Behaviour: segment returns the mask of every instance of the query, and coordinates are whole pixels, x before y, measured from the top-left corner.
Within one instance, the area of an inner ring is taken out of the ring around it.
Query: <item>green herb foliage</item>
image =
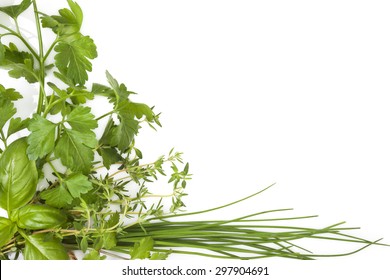
[[[342,228],[340,224],[318,229],[266,224],[270,222],[302,219],[310,217],[295,217],[254,219],[258,216],[286,210],[281,209],[256,213],[243,217],[227,220],[186,221],[178,218],[201,214],[220,209],[242,201],[248,197],[224,206],[193,213],[182,212],[187,181],[191,179],[189,164],[182,161],[182,154],[173,150],[149,163],[144,163],[142,152],[137,148],[135,139],[143,123],[153,128],[160,126],[159,115],[148,105],[131,101],[133,93],[106,71],[107,84],[94,83],[87,87],[88,76],[92,69],[92,60],[98,56],[97,48],[92,38],[82,33],[83,13],[79,5],[71,0],[67,0],[68,8],[61,8],[56,15],[49,15],[39,10],[35,0],[22,0],[20,4],[0,7],[0,11],[14,23],[12,27],[0,24],[0,67],[8,72],[10,77],[24,80],[28,83],[38,85],[38,104],[30,118],[23,119],[19,116],[14,102],[31,93],[20,93],[14,89],[0,84],[0,205],[7,213],[8,217],[0,217],[0,259],[22,256],[26,260],[37,260],[69,259],[72,250],[81,250],[85,260],[101,260],[117,251],[117,258],[164,260],[172,253],[197,255],[224,258],[250,259],[275,256],[302,259],[310,259],[326,255],[312,253],[294,242],[304,239],[315,238],[321,240],[351,242],[363,247],[376,243],[343,233],[352,228]],[[31,9],[35,17],[38,44],[34,46],[21,31],[18,22],[19,16]],[[149,191],[148,186],[162,177],[167,177],[166,185],[171,187],[170,194],[154,194]],[[106,99],[109,109],[97,117],[91,112],[90,102],[95,98]],[[54,34],[51,42],[44,41],[43,29]]]

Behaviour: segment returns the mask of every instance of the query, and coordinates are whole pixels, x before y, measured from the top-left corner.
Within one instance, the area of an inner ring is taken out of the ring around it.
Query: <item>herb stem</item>
[[[21,34],[18,22],[17,18],[14,18],[15,25],[17,33],[21,35]]]
[[[37,7],[36,0],[31,1],[33,4],[35,19],[37,31],[38,40],[39,44],[39,57],[38,61],[39,63],[40,77],[39,81],[40,85],[39,97],[37,111],[38,114],[41,114],[43,109],[44,103],[46,103],[46,96],[44,87],[45,83],[45,66],[43,43],[41,28],[39,18],[39,13]]]
[[[43,58],[44,63],[45,62],[53,49],[58,42],[58,34],[57,37],[53,42],[46,52],[46,53]]]
[[[58,177],[59,181],[62,181],[62,179],[61,175],[60,175],[51,161],[48,162],[53,171],[56,175]]]
[[[29,50],[34,57],[38,60],[39,60],[39,56],[35,50],[33,48],[25,39],[21,34],[19,34],[10,28],[2,24],[0,24],[0,27],[10,32],[2,35],[3,36],[8,35],[12,35],[18,38]]]
[[[111,111],[97,118],[94,119],[97,121],[98,121],[108,116],[113,114],[115,111],[113,111],[115,110]]]

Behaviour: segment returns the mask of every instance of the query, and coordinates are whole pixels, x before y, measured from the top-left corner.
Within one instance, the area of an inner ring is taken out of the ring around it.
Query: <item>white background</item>
[[[137,141],[147,159],[152,159],[167,152],[173,147],[183,152],[194,176],[188,188],[189,195],[185,200],[190,211],[217,206],[250,194],[275,182],[275,186],[262,195],[241,205],[210,216],[228,218],[268,209],[294,207],[296,214],[317,214],[321,216],[312,224],[325,226],[341,221],[347,221],[349,226],[361,226],[357,234],[370,239],[383,238],[390,243],[389,195],[390,177],[390,112],[389,108],[390,72],[390,4],[386,1],[241,1],[235,0],[213,1],[129,1],[121,0],[99,1],[78,0],[84,12],[84,34],[90,34],[98,47],[99,57],[95,61],[91,82],[105,83],[105,70],[139,94],[135,100],[156,106],[156,111],[162,112],[163,127],[156,132],[146,129],[142,130]],[[323,261],[325,269],[333,271],[335,276],[358,277],[362,271],[352,268],[362,268],[377,279],[388,279],[387,267],[389,263],[390,249],[382,247],[373,247],[353,256]],[[330,279],[329,275],[307,264],[307,272],[290,279]],[[53,11],[66,5],[66,1],[39,0],[40,10]],[[282,271],[292,265],[284,260],[273,260],[276,269]],[[335,251],[342,252],[344,247],[335,247]],[[204,259],[196,259],[202,265]]]

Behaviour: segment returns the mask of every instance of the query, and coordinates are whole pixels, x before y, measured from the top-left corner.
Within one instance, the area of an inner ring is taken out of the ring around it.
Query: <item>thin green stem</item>
[[[46,52],[46,53],[43,58],[44,63],[45,62],[53,49],[54,49],[55,46],[58,42],[58,35],[56,39],[56,40],[53,41],[53,42]]]
[[[14,19],[14,20],[16,28],[18,34],[21,34],[18,22],[17,18]]]
[[[0,27],[10,32],[2,35],[2,36],[11,35],[12,35],[18,38],[25,46],[36,59],[39,60],[39,56],[32,46],[29,44],[21,34],[19,34],[10,28],[2,24],[0,24]]]
[[[39,18],[39,14],[36,2],[36,0],[31,1],[33,4],[37,33],[39,45],[39,57],[38,61],[39,63],[40,77],[39,81],[40,85],[39,98],[38,102],[37,113],[40,114],[42,113],[44,105],[45,102],[46,104],[46,95],[44,87],[45,83],[45,63],[44,54],[43,41],[41,27]]]
[[[174,214],[165,216],[157,217],[153,217],[147,220],[149,221],[159,219],[165,219],[173,217],[177,217],[193,215],[201,214],[205,213],[210,212],[228,207],[235,204],[239,203],[255,196],[267,190],[273,186],[275,185],[275,183],[253,194],[243,198],[227,204],[221,206],[208,209],[200,211],[184,213],[180,214]]]
[[[115,111],[113,110],[95,119],[97,121],[98,121],[108,116],[112,115]]]
[[[62,181],[62,177],[57,170],[51,161],[48,162],[48,163],[52,169],[53,171],[56,175],[60,181]]]

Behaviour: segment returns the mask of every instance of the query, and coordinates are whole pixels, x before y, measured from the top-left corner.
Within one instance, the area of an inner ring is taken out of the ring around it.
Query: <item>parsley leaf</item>
[[[0,64],[1,66],[2,62],[5,58],[5,48],[0,39]]]
[[[80,171],[84,174],[89,174],[94,156],[93,147],[94,149],[97,143],[95,134],[91,131],[87,131],[81,132],[74,130],[63,128],[63,132],[56,146],[54,151],[56,157],[60,158],[62,163],[73,171],[76,172]]]
[[[54,207],[61,208],[65,206],[70,204],[73,200],[73,198],[64,185],[65,184],[60,184],[60,185],[54,188],[45,190],[40,194],[41,198],[45,200],[47,205]]]
[[[79,32],[82,24],[83,18],[83,14],[81,9],[79,5],[73,1],[67,0],[71,10],[64,8],[59,10],[59,15],[47,16],[42,17],[42,26],[48,28],[52,28],[53,32],[59,35],[68,35],[73,34]]]
[[[89,36],[84,36],[80,34],[76,34],[66,40],[63,40],[59,43],[58,43],[54,49],[57,53],[55,56],[55,64],[60,72],[62,74],[68,77],[76,84],[84,85],[88,77],[87,71],[88,72],[92,71],[92,64],[89,59],[93,59],[97,57],[96,46],[93,41]]]
[[[168,252],[169,253],[163,252],[155,252],[157,253],[153,253],[150,258],[150,260],[166,260],[168,257],[170,253]]]
[[[47,204],[54,207],[61,208],[71,204],[74,198],[78,198],[78,197],[92,189],[92,183],[88,179],[88,177],[80,173],[74,173],[63,179],[59,186],[51,189],[44,190],[41,194],[41,198],[45,200]]]
[[[129,95],[134,93],[127,90],[127,88],[123,83],[119,84],[117,80],[113,78],[113,77],[107,70],[106,73],[107,80],[112,88],[112,91],[107,91],[105,92],[109,94],[108,95],[106,94],[109,98],[111,102],[115,102],[118,103],[123,100],[128,100]],[[100,84],[100,89],[105,89],[101,86]]]
[[[0,119],[0,130],[3,129],[4,126],[11,117],[16,113],[16,109],[13,104],[9,99],[1,98],[0,99],[0,106],[1,110]]]
[[[29,145],[27,151],[28,155],[31,160],[35,160],[39,158],[43,158],[46,155],[50,153],[54,150],[55,140],[55,134],[57,125],[35,113],[32,120],[31,120],[28,128],[31,132],[27,139]]]
[[[113,128],[113,133],[111,141],[111,146],[116,146],[122,151],[126,150],[129,146],[133,140],[135,135],[138,133],[139,123],[135,118],[133,114],[125,109],[122,107],[118,109],[118,117],[121,123]]]
[[[30,83],[37,83],[39,75],[36,69],[34,69],[34,59],[32,54],[23,51],[19,51],[15,44],[11,43],[10,42],[9,46],[3,46],[5,50],[3,55],[4,57],[0,62],[0,66],[10,71],[8,72],[10,76],[17,79],[23,77]]]
[[[0,11],[4,12],[6,14],[14,19],[15,19],[27,9],[28,9],[32,2],[31,0],[23,0],[19,5],[15,5],[0,7]]]
[[[5,89],[1,84],[0,87],[0,98],[4,98],[8,99],[12,101],[15,101],[20,99],[23,98],[21,94],[14,89],[12,88]]]
[[[100,147],[98,150],[98,152],[102,158],[103,162],[103,165],[108,169],[109,169],[111,165],[116,163],[122,160],[123,159],[120,155],[116,148],[112,147]]]
[[[81,197],[80,196],[80,195],[86,193],[90,190],[92,189],[92,184],[88,179],[88,177],[80,173],[73,173],[65,179],[64,183],[65,183],[69,192],[73,198]]]
[[[142,259],[149,258],[150,256],[150,252],[153,248],[154,244],[154,239],[153,241],[152,237],[146,237],[142,239],[141,240],[141,241],[134,244],[134,246],[131,250],[130,253],[131,259]]]
[[[98,125],[93,114],[91,112],[90,114],[91,108],[87,107],[77,106],[67,117],[67,121],[71,127],[75,130],[82,132],[86,130],[97,128]]]
[[[30,120],[29,118],[22,120],[19,116],[18,118],[14,118],[10,119],[9,127],[8,128],[7,135],[8,137],[13,134],[28,127]]]

